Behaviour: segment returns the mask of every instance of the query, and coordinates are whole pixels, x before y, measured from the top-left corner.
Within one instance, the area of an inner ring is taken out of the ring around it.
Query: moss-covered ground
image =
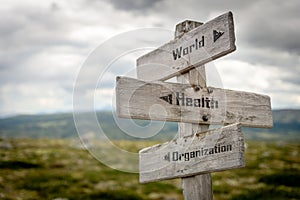
[[[79,148],[75,148],[73,142],[69,140],[23,139],[6,139],[5,141],[0,139],[1,146],[0,151],[0,199],[54,199],[58,200],[87,199],[120,200],[151,199],[155,200],[166,199],[182,200],[181,179],[144,184],[139,184],[138,179],[138,174],[133,174],[121,172],[110,168],[102,164],[91,156],[88,151]],[[296,143],[274,142],[256,142],[246,141],[246,166],[245,168],[213,173],[213,185],[214,199],[300,199],[300,144]],[[118,142],[120,147],[136,151],[147,143],[142,145],[138,142],[130,141]]]

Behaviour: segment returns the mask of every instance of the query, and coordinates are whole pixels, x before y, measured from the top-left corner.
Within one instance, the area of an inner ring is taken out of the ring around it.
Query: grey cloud
[[[152,8],[158,3],[162,1],[163,0],[120,0],[111,0],[108,2],[112,3],[112,4],[116,9],[128,11],[136,11],[143,12]]]
[[[211,18],[223,13],[230,11],[236,12],[245,10],[252,5],[256,1],[227,0],[225,4],[219,1],[211,0],[205,0],[201,1],[195,0],[188,0],[184,1],[178,0],[174,0],[170,1],[163,1],[158,4],[153,12],[157,13],[159,15],[163,25],[169,27],[171,24],[173,27],[178,23],[187,19],[194,20],[202,22],[207,22],[205,21],[211,20]]]
[[[300,85],[299,73],[298,71],[296,75],[296,73],[290,74],[287,76],[283,78],[282,77],[282,81],[291,83],[292,84],[296,86],[297,86],[297,88],[299,88],[298,86]]]
[[[296,0],[292,0],[288,1],[275,1],[271,3],[268,1],[259,1],[250,8],[245,13],[245,18],[239,19],[240,23],[241,33],[239,36],[243,41],[249,45],[254,46],[261,48],[265,48],[272,49],[279,51],[287,51],[296,54],[300,55],[300,36],[299,32],[300,26],[300,20],[299,22],[300,13],[299,12],[300,2]]]
[[[49,4],[49,8],[31,7],[23,6],[13,8],[13,10],[5,12],[6,11],[1,12],[0,16],[0,51],[10,51],[8,50],[19,51],[21,50],[28,51],[29,48],[31,52],[34,50],[38,51],[53,46],[65,46],[83,48],[87,45],[79,41],[72,40],[69,36],[70,33],[73,29],[73,19],[68,18],[63,11],[64,10],[59,9],[57,5]]]
[[[237,50],[229,56],[229,58],[246,62],[257,65],[262,64],[262,65],[271,66],[275,66],[279,68],[282,68],[286,70],[291,70],[291,69],[295,70],[300,67],[299,66],[299,56],[293,53],[287,52],[289,51],[278,50],[273,48],[267,47],[260,47],[252,46],[245,44],[237,42]],[[224,58],[227,59],[227,57]]]
[[[64,16],[64,13],[60,13],[60,10],[57,5],[49,4],[49,8],[29,7],[26,5],[15,7],[10,11],[1,11],[0,18],[0,65],[1,83],[9,82],[32,81],[45,81],[51,79],[55,79],[60,80],[59,73],[52,77],[43,73],[38,73],[37,67],[45,73],[45,64],[47,65],[49,61],[45,60],[33,70],[31,70],[27,63],[31,59],[38,57],[40,53],[46,53],[50,52],[52,48],[68,46],[75,52],[75,49],[82,49],[87,47],[87,44],[69,38],[69,34],[72,29],[71,25],[71,21]]]
[[[48,8],[30,7],[23,3],[9,11],[0,12],[0,85],[8,84],[15,85],[23,83],[30,85],[48,84],[59,89],[63,89],[66,93],[71,94],[76,74],[76,66],[74,71],[62,70],[60,63],[55,61],[55,55],[71,55],[75,57],[89,56],[82,54],[84,48],[91,50],[93,45],[86,43],[80,39],[71,39],[70,36],[76,28],[86,28],[92,31],[102,25],[103,31],[117,26],[117,30],[143,26],[151,26],[155,25],[173,30],[176,24],[186,19],[197,20],[205,22],[218,15],[228,11],[233,11],[237,41],[237,51],[223,58],[237,60],[264,67],[277,68],[271,72],[278,73],[278,82],[295,88],[300,85],[299,79],[300,69],[299,63],[300,41],[299,31],[300,27],[299,12],[300,2],[296,0],[283,1],[275,0],[257,0],[251,1],[229,0],[224,3],[212,0],[199,1],[195,0],[175,1],[157,0],[152,1],[130,0],[94,1],[80,0],[71,5],[66,2],[49,3]],[[132,43],[132,39],[125,38],[117,43],[121,44],[117,50],[110,47],[105,50],[105,54],[95,56],[90,63],[93,67],[82,81],[82,90],[98,87],[107,89],[112,88],[116,80],[109,77],[124,74],[136,64],[125,59],[118,61],[106,72],[109,72],[98,85],[88,79],[97,73],[100,65],[109,62],[116,51],[122,48],[126,49]],[[135,44],[141,43],[142,47],[157,47],[170,40],[159,34],[148,34],[151,38],[145,39],[147,34],[139,34],[134,40]],[[292,89],[277,84],[275,89],[270,87],[270,90],[293,93]],[[61,49],[52,56],[52,62],[50,65],[47,55],[53,53],[54,49]],[[72,6],[82,12],[79,18]],[[64,6],[70,6],[71,11],[66,14]],[[156,41],[154,45],[147,45],[152,39]],[[121,10],[124,18],[120,19],[118,15]],[[82,19],[85,13],[92,18]],[[47,53],[42,57],[40,53]],[[49,74],[48,69],[53,69]],[[86,41],[90,41],[89,37]]]
[[[198,20],[204,22],[210,20],[210,18],[231,10],[234,14],[234,18],[236,29],[236,34],[239,40],[248,45],[257,47],[266,48],[282,51],[288,51],[299,55],[300,51],[300,36],[299,32],[300,26],[299,14],[300,1],[296,0],[285,1],[277,0],[272,1],[268,0],[241,1],[237,0],[230,0],[225,3],[220,3],[219,1],[203,0],[205,1],[190,0],[184,1],[175,0],[171,1],[159,1],[152,12],[161,17],[161,22],[158,26],[175,26],[175,24],[186,19]],[[130,13],[130,4],[129,3],[127,9]],[[137,6],[135,9],[139,9]]]

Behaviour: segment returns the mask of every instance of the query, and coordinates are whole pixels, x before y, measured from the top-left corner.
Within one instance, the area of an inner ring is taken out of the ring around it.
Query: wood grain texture
[[[232,52],[236,49],[233,19],[232,13],[228,12],[188,32],[153,51],[137,59],[137,78],[144,80],[165,80],[196,67],[198,67],[206,63]],[[215,33],[221,33],[220,38],[219,36],[215,42]]]
[[[210,173],[207,174],[200,174],[182,178],[182,187],[184,199],[203,200],[213,200],[212,183],[212,178]],[[203,65],[193,69],[184,74],[176,76],[178,84],[179,83],[189,84],[196,88],[196,87],[205,88],[206,86],[206,73],[205,66]],[[198,132],[204,132],[209,129],[209,125],[201,125],[197,123],[186,123],[178,122],[178,137],[181,138],[196,134]],[[193,21],[187,20],[183,22],[176,25],[175,34],[175,38],[179,38],[183,36],[187,32],[188,32],[204,23]]]
[[[253,93],[237,91],[209,87],[207,88],[196,88],[188,84],[170,83],[158,81],[151,82],[147,82],[131,78],[121,77],[117,77],[116,96],[117,103],[116,104],[117,113],[119,117],[151,120],[162,120],[178,122],[184,122],[206,124],[227,124],[240,123],[244,126],[265,128],[269,128],[273,126],[272,114],[270,100],[269,96]],[[210,101],[207,102],[202,100]]]
[[[195,176],[187,177],[182,178],[182,185],[183,189],[184,199],[189,200],[187,199],[198,200],[212,200],[213,198],[212,185],[212,181],[211,174],[209,173],[205,174],[200,174]]]
[[[233,124],[225,127],[196,134],[181,138],[176,139],[166,143],[160,144],[150,147],[144,149],[139,152],[140,160],[140,181],[142,183],[181,177],[187,177],[193,175],[225,170],[242,167],[245,165],[244,158],[244,140],[240,124]]]
[[[205,174],[200,174],[182,178],[182,187],[183,191],[184,199],[203,200],[213,200],[212,183],[212,178],[210,173]],[[206,88],[206,72],[204,64],[196,69],[191,70],[187,73],[177,76],[177,82],[182,83],[189,84],[195,87]],[[178,137],[180,138],[188,136],[193,135],[198,132],[200,133],[208,130],[210,125],[203,125],[195,123],[178,123]],[[178,33],[178,28],[176,25],[176,33]]]

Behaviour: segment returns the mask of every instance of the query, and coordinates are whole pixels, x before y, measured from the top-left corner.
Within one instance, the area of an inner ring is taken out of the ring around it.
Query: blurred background
[[[101,81],[81,86],[83,97],[87,96],[94,101],[92,111],[109,140],[117,147],[126,151],[135,153],[142,148],[175,138],[177,130],[177,123],[163,123],[163,128],[153,137],[141,140],[128,134],[118,127],[120,123],[127,124],[126,120],[117,123],[114,117],[114,99],[115,77],[119,75],[135,76],[135,59],[145,53],[174,38],[175,25],[187,19],[206,22],[228,11],[233,11],[237,50],[232,53],[213,62],[213,70],[208,72],[208,84],[214,86],[210,73],[217,71],[223,88],[265,94],[271,96],[274,124],[273,129],[257,129],[243,128],[246,140],[246,168],[213,174],[213,189],[215,199],[300,199],[300,167],[299,163],[300,139],[300,25],[299,0],[256,0],[247,2],[234,0],[223,2],[212,0],[199,1],[193,0],[182,1],[176,0],[156,0],[150,1],[118,0],[76,0],[71,2],[64,0],[39,1],[34,0],[1,0],[0,9],[0,199],[182,199],[181,183],[180,179],[142,185],[138,183],[138,174],[124,172],[110,168],[93,157],[87,150],[92,139],[87,135],[84,139],[84,147],[79,139],[73,118],[73,92],[82,68],[89,56],[104,43],[132,31],[143,28],[156,28],[162,32],[143,39],[143,34],[134,41],[126,41],[126,36],[121,45],[124,50],[131,47],[133,42],[144,47],[139,51],[125,55],[101,74]],[[106,57],[118,53],[118,49],[110,48],[106,53],[91,61],[94,68],[105,68],[109,63]],[[135,123],[146,127],[149,122],[137,120]]]

